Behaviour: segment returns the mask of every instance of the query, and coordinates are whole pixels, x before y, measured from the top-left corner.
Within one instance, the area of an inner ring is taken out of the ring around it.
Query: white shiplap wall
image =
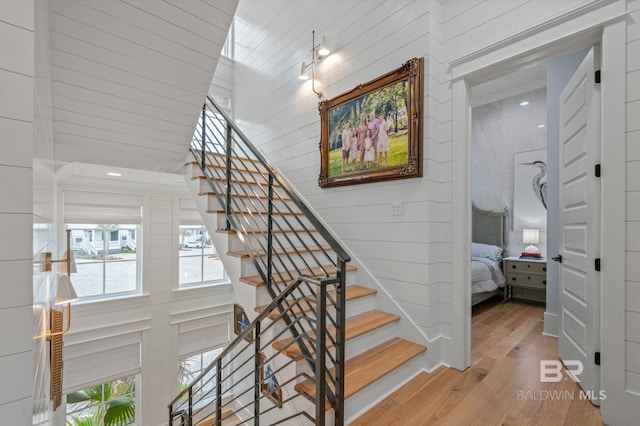
[[[448,297],[440,292],[449,279],[451,175],[450,137],[441,123],[450,119],[450,95],[441,90],[437,56],[430,56],[429,46],[436,37],[429,33],[433,18],[430,14],[428,1],[301,1],[293,8],[291,2],[270,0],[258,3],[248,1],[239,3],[235,25],[235,49],[233,110],[240,127],[277,167],[340,239],[362,268],[362,279],[378,281],[430,341],[438,340],[442,333],[442,319],[448,315],[440,303]],[[398,67],[412,57],[425,57],[425,109],[432,112],[425,120],[424,163],[425,176],[421,178],[320,190],[317,184],[320,157],[318,147],[320,129],[317,97],[312,93],[309,82],[303,84],[297,77],[302,61],[310,62],[311,29],[316,31],[317,38],[326,35],[333,53],[316,67],[317,85],[327,98],[332,98]],[[389,204],[393,202],[403,203],[402,216],[391,216]],[[433,360],[439,358],[438,344],[428,347]]]
[[[175,173],[179,171],[189,146],[198,114],[210,83],[236,7],[237,0],[181,1],[177,0],[157,1],[90,1],[58,0],[50,3],[51,41],[51,67],[56,145],[55,160],[67,162],[77,161]]]
[[[142,425],[166,425],[168,418],[167,404],[178,394],[178,360],[187,352],[199,352],[229,343],[232,296],[231,285],[177,290],[180,199],[189,196],[185,186],[124,182],[75,175],[66,177],[59,185],[59,203],[62,203],[62,193],[67,190],[88,191],[142,196],[143,212],[141,255],[143,268],[143,295],[89,303],[75,303],[72,329],[65,337],[65,362],[79,366],[79,370],[65,371],[65,391],[70,392],[86,386],[97,384],[123,375],[140,373],[140,386],[137,390],[140,404],[137,413],[137,422]],[[92,361],[110,347],[118,347],[116,362],[97,363]]]
[[[634,0],[628,2],[628,9],[631,13],[628,20],[627,35],[627,165],[626,174],[627,178],[626,223],[627,234],[626,247],[626,322],[625,327],[627,331],[626,374],[626,384],[628,390],[640,394],[640,327],[640,1]]]
[[[33,170],[33,248],[34,258],[44,251],[50,251],[56,259],[61,253],[57,248],[55,238],[55,201],[56,187],[53,166],[53,141],[50,74],[50,44],[48,26],[48,0],[36,0],[35,5],[35,60],[34,79]],[[49,384],[49,346],[44,338],[34,340],[33,351],[33,425],[50,425],[53,415]],[[33,274],[33,315],[34,315],[32,336],[42,335],[48,319],[47,313],[52,305],[52,300],[56,290],[55,281],[56,272],[40,273]]]
[[[32,272],[34,249],[31,233],[33,225],[32,172],[33,129],[34,111],[33,105],[35,44],[34,39],[34,1],[9,0],[2,3],[0,10],[0,91],[0,183],[0,235],[5,243],[0,250],[0,314],[0,373],[4,384],[0,391],[0,417],[3,423],[21,425],[32,424],[33,340],[33,299]]]
[[[512,36],[521,33],[524,29],[547,22],[556,17],[589,4],[599,2],[595,0],[564,0],[560,1],[542,0],[467,0],[459,1],[453,0],[446,2],[443,6],[443,36],[441,40],[448,59],[456,58]]]

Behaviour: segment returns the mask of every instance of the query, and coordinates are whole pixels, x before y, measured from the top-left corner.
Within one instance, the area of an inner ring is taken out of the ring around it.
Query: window
[[[234,31],[234,23],[232,22],[229,29],[228,34],[222,49],[221,54],[221,55],[231,59],[233,59],[233,53]]]
[[[228,282],[228,277],[216,249],[213,245],[206,229],[203,225],[180,225],[179,230],[179,288],[207,284],[215,284]]]
[[[207,367],[221,354],[224,348],[218,348],[216,349],[200,353],[180,359],[179,364],[178,379],[179,391],[186,389],[194,379],[198,377],[203,371]],[[202,382],[197,384],[194,388],[193,399],[197,406],[199,402],[208,403],[215,395],[216,381],[214,380],[215,376],[212,369],[212,374],[206,376]]]
[[[77,268],[77,273],[73,275],[72,280],[78,296],[82,299],[100,298],[104,297],[139,293],[140,259],[137,249],[139,243],[135,237],[139,232],[140,225],[122,224],[68,224],[66,228],[71,229],[72,248]]]
[[[67,395],[66,414],[67,425],[75,426],[86,425],[104,425],[123,426],[135,423],[135,400],[136,376],[131,376],[77,391]]]

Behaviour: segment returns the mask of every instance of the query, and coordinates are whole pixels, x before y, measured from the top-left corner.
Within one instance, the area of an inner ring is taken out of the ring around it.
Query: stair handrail
[[[268,308],[233,342],[236,349],[241,341],[255,329],[257,342],[260,334],[260,323],[274,308],[279,311],[278,319],[282,319],[301,353],[301,358],[306,360],[315,376],[304,376],[315,384],[316,397],[300,393],[315,403],[316,424],[324,424],[325,412],[325,396],[334,408],[335,425],[344,424],[345,299],[344,295],[346,264],[352,259],[345,250],[279,172],[248,139],[228,115],[214,100],[207,96],[192,144],[191,151],[207,183],[226,216],[226,229],[236,231],[254,264],[272,299]],[[280,284],[307,275],[305,271],[309,271],[303,286],[299,282],[287,295],[294,291],[304,295],[306,290],[316,299],[315,307],[306,297],[293,297],[291,301],[281,294],[285,292]],[[193,381],[192,385],[216,368],[221,369],[222,354]],[[302,246],[293,248],[292,253],[275,250],[276,243],[282,251],[283,241],[292,245],[292,238]],[[319,255],[331,261],[332,265],[324,266],[308,246],[319,248]],[[192,397],[190,387],[175,398],[170,407],[188,391],[190,408]],[[258,189],[248,191],[243,187],[242,182],[257,185]],[[294,272],[283,267],[294,260],[300,261],[300,265],[294,264]],[[336,296],[329,296],[326,288],[331,285],[335,286]],[[328,325],[334,327],[335,337],[326,332]],[[234,176],[243,172],[250,172],[246,179]],[[335,347],[333,355],[328,351],[327,342]],[[307,261],[297,249],[310,255]],[[281,215],[282,224],[274,219],[274,215]],[[336,255],[331,260],[326,247]],[[307,332],[314,334],[316,339],[309,340]],[[300,230],[308,241],[296,235]],[[336,368],[331,372],[326,362],[330,363]],[[296,214],[300,214],[307,222],[303,223]],[[295,228],[291,223],[302,225],[302,229]],[[258,369],[258,360],[255,356],[256,376]],[[336,311],[327,308],[327,300]],[[286,214],[294,214],[289,222]],[[290,238],[286,233],[292,231],[294,236]],[[282,202],[284,207],[279,207],[275,202]],[[191,409],[187,415],[193,420]],[[263,167],[262,171],[258,170],[257,163]],[[307,311],[316,317],[309,316]]]
[[[168,404],[170,421],[169,426],[171,426],[171,421],[179,415],[182,417],[186,416],[190,417],[191,407],[187,410],[183,409],[173,412],[173,406],[185,396],[192,393],[194,386],[204,378],[215,368],[219,367],[221,362],[242,344],[246,342],[247,337],[255,333],[255,346],[258,351],[260,341],[258,337],[260,333],[260,325],[273,311],[282,307],[286,298],[292,294],[301,283],[306,282],[314,284],[321,288],[318,309],[325,309],[323,301],[326,297],[326,285],[329,280],[320,280],[316,277],[301,275],[288,284],[286,288],[274,299],[267,306],[215,359],[215,360],[190,382],[189,386],[184,389]],[[324,408],[325,392],[324,373],[317,382],[316,397],[317,414],[320,418],[319,424],[324,424]],[[222,420],[221,405],[222,396],[219,385],[217,395],[216,414],[219,425]],[[325,321],[319,321],[316,340],[321,341],[324,346],[324,338],[318,337],[326,334],[326,325]],[[315,368],[320,371],[324,371],[324,361],[320,359]],[[222,379],[219,371],[216,377],[218,382]]]
[[[295,191],[293,191],[289,184],[278,171],[262,154],[249,140],[228,115],[208,94],[207,101],[212,104],[225,120],[226,122],[242,140],[246,146],[256,158],[278,182],[291,199],[304,214],[305,216],[313,225],[331,247],[341,261],[349,262],[352,258],[327,229],[324,225],[302,200]]]

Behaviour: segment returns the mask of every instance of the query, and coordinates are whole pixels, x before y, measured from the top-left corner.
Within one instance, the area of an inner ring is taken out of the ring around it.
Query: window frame
[[[186,382],[184,386],[188,387],[189,383],[203,372],[208,365],[204,365],[203,361],[205,353],[219,350],[219,353],[214,357],[214,361],[225,349],[226,345],[211,347],[185,355],[180,355],[178,359],[178,366],[185,360],[196,356],[200,356],[200,370],[194,375],[193,372],[189,371],[191,375],[191,379]],[[213,397],[208,397],[201,401],[196,397],[200,394],[198,390],[192,394],[194,401],[194,407],[199,407],[201,404],[206,405],[212,402]],[[180,390],[181,382],[180,369],[178,368],[177,382],[178,390]],[[225,357],[226,360],[229,357]],[[224,369],[228,371],[228,368]],[[213,383],[213,384],[215,388],[215,383]]]
[[[120,262],[135,262],[135,286],[134,290],[114,292],[106,292],[107,282],[107,262],[104,258],[91,263],[102,263],[101,271],[102,281],[101,286],[102,292],[98,294],[86,296],[80,296],[77,303],[86,303],[116,299],[127,297],[134,297],[143,294],[143,265],[142,240],[139,239],[143,237],[143,223],[122,222],[117,224],[111,223],[105,225],[117,225],[116,237],[115,241],[113,238],[114,231],[108,231],[111,233],[108,243],[105,238],[106,228],[100,232],[98,227],[102,223],[63,223],[64,229],[72,229],[72,235],[71,240],[73,244],[71,250],[77,243],[77,238],[72,236],[74,230],[84,232],[88,230],[92,231],[89,236],[88,241],[94,243],[102,243],[104,251],[104,244],[117,243],[122,245],[122,240],[120,234],[120,229],[131,229],[135,232],[136,256],[135,260],[123,260]],[[83,263],[76,260],[76,265],[80,265]],[[74,276],[72,274],[71,278],[73,283]],[[132,228],[121,228],[126,227],[134,227]],[[100,238],[96,237],[101,234]]]
[[[177,290],[186,290],[194,288],[213,286],[224,285],[230,283],[230,279],[225,267],[224,263],[220,260],[222,267],[223,275],[221,279],[205,280],[205,258],[210,255],[205,254],[204,234],[206,234],[215,252],[219,257],[219,253],[206,227],[203,223],[181,222],[178,226],[178,261],[177,269],[178,273],[177,286]],[[201,244],[200,250],[198,254],[181,255],[180,252],[184,247],[185,242],[181,239],[181,232],[183,228],[200,228],[201,232],[199,237]],[[200,280],[186,283],[181,283],[181,258],[200,258]]]
[[[79,412],[84,410],[90,406],[104,405],[113,398],[105,401],[104,396],[104,386],[119,380],[124,380],[132,377],[134,386],[133,393],[133,397],[135,406],[134,413],[134,422],[127,424],[136,426],[140,424],[140,413],[139,408],[141,405],[141,377],[140,372],[121,377],[109,379],[105,382],[93,385],[86,386],[80,389],[75,390],[66,394],[64,397],[65,404],[64,405],[65,409],[64,413],[65,419],[65,425],[69,420],[69,416],[70,414]],[[68,408],[69,404],[67,401],[67,396],[76,392],[82,391],[95,386],[101,386],[101,401],[98,403],[92,403],[87,406],[70,412]]]

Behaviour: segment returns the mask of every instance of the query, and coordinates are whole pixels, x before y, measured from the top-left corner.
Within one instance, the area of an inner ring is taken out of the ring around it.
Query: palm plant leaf
[[[88,402],[100,402],[102,399],[102,385],[98,385],[92,387],[75,392],[67,395],[67,403],[69,404],[73,403]]]
[[[135,398],[132,396],[121,396],[111,400],[104,416],[104,426],[122,426],[130,424],[135,421]]]
[[[101,426],[101,422],[100,419],[94,416],[95,417],[91,417],[83,419],[73,418],[72,420],[68,420],[67,423],[68,426]]]

